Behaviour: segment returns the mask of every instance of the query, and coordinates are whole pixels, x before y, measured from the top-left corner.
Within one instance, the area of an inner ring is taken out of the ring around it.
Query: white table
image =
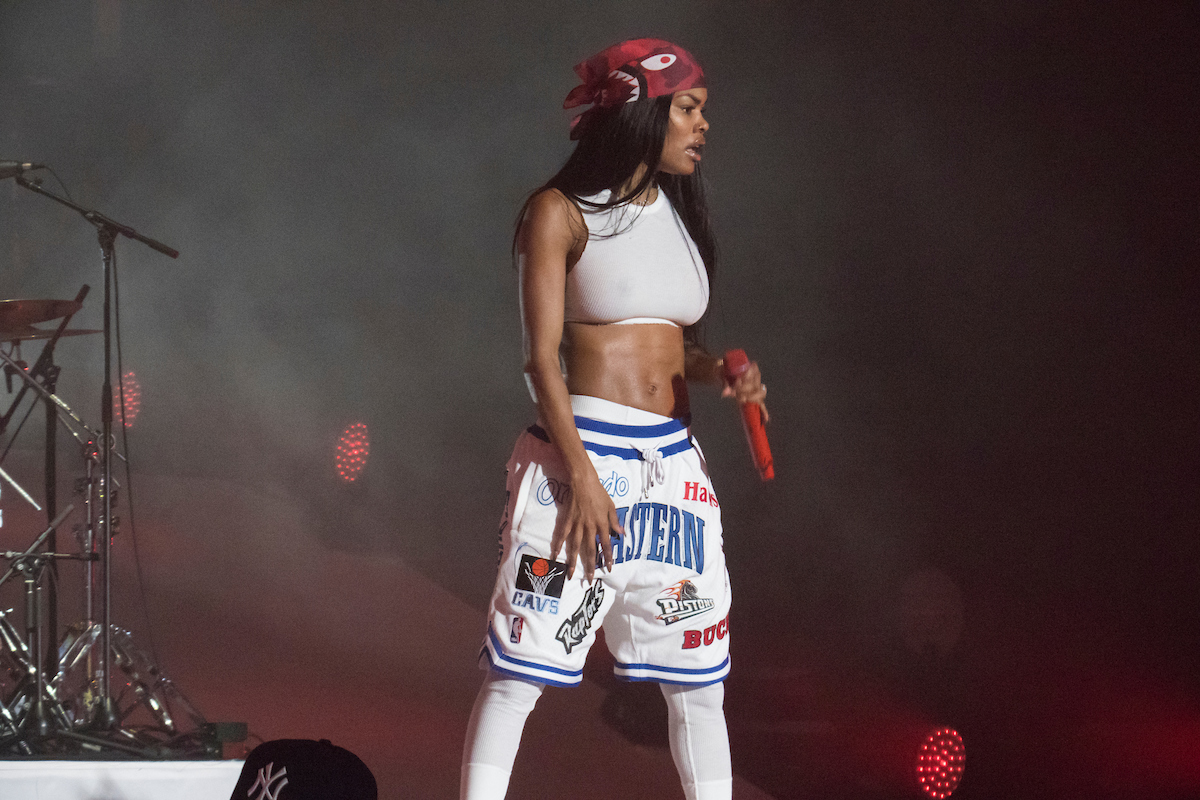
[[[4,800],[228,800],[244,763],[239,760],[204,761],[0,761],[0,797]]]

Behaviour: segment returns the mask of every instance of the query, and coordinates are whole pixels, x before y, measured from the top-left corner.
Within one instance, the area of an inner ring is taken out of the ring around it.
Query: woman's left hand
[[[731,383],[726,382],[722,392],[722,397],[731,397],[740,404],[757,404],[762,411],[764,423],[769,421],[769,414],[765,405],[765,399],[767,392],[767,386],[762,383],[760,370],[756,362],[751,361],[746,370]]]

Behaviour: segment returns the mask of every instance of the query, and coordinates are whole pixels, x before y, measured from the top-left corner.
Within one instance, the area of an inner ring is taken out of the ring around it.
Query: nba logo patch
[[[523,629],[523,618],[518,616],[513,618],[510,630],[510,642],[515,644],[520,642]]]

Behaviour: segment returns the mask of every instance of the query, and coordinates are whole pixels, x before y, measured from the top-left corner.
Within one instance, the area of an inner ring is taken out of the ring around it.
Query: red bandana
[[[590,104],[596,107],[610,107],[638,100],[644,91],[646,97],[653,98],[692,88],[705,87],[703,69],[685,49],[664,40],[646,38],[626,41],[612,46],[573,67],[584,84],[574,88],[563,102],[564,109]],[[578,138],[577,124],[579,116],[572,122],[572,138]]]

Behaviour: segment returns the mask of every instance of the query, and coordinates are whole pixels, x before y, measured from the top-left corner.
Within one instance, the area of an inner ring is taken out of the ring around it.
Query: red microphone
[[[764,482],[774,478],[773,461],[763,423],[762,410],[756,403],[741,404],[741,411],[744,428],[754,464]],[[750,363],[745,351],[741,349],[733,349],[726,352],[724,359],[724,373],[726,381],[730,384],[749,369]]]

